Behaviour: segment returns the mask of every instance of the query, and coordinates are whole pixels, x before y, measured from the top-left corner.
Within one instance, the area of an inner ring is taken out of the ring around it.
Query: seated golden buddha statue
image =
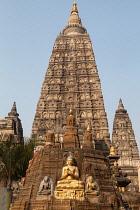
[[[74,165],[74,158],[71,156],[69,156],[66,163],[67,165],[63,167],[62,172],[61,180],[57,182],[57,190],[62,189],[84,189],[84,182],[79,180],[79,172],[78,167]]]

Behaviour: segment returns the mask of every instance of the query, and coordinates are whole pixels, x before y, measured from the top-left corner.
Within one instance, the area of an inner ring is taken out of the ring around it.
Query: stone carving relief
[[[45,90],[49,90],[50,89],[49,85],[43,85],[43,88],[41,89]]]
[[[91,69],[90,72],[91,74],[96,73],[97,73],[97,69]]]
[[[39,187],[38,194],[39,195],[53,195],[53,182],[51,178],[47,176],[45,176],[41,182]]]
[[[87,117],[91,118],[92,116],[92,112],[87,112]]]
[[[84,171],[86,174],[90,174],[92,169],[92,164],[89,163],[89,164],[84,165],[83,169],[84,167]]]
[[[58,65],[54,65],[53,68],[54,70],[58,70]]]
[[[18,196],[18,195],[22,187],[21,181],[19,180],[17,181],[13,181],[12,184],[11,188],[12,192],[12,201],[15,201],[16,198],[17,200]]]
[[[47,75],[52,75],[53,72],[49,69],[47,71]]]
[[[87,51],[86,54],[86,56],[89,56],[93,53],[91,51]]]
[[[80,99],[83,100],[85,100],[85,95],[83,93],[81,96],[80,94]]]
[[[54,133],[53,133],[50,131],[49,130],[46,134],[46,146],[49,146],[54,145],[55,139]]]
[[[80,118],[85,118],[87,113],[88,112],[82,112],[80,116],[82,117]]]
[[[94,60],[94,58],[92,54],[89,58],[90,60]]]
[[[90,194],[97,195],[99,194],[99,187],[97,183],[93,178],[92,176],[88,176],[86,180],[86,187],[85,185],[86,191],[85,189],[86,194]]]
[[[60,53],[56,53],[55,56],[58,57],[60,56]]]
[[[59,119],[60,117],[60,112],[56,112],[55,115],[55,119]]]
[[[69,64],[68,67],[69,70],[73,70],[73,64]]]
[[[83,69],[85,68],[86,71],[86,65],[87,64],[83,63],[81,64]]]
[[[81,68],[81,64],[78,64],[77,67],[79,70]]]
[[[93,65],[92,64],[88,64],[87,67],[88,69],[93,68]]]

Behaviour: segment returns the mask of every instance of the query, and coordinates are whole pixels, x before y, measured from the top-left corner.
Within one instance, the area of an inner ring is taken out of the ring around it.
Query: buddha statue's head
[[[87,179],[87,183],[93,183],[93,177],[91,176],[90,175]]]
[[[66,165],[67,163],[68,167],[70,164],[70,166],[74,165],[74,158],[70,155],[67,159]]]
[[[55,136],[53,132],[49,131],[46,133],[46,144],[52,144],[53,145],[55,141]]]
[[[46,184],[49,180],[49,177],[47,176],[44,177],[44,181]]]

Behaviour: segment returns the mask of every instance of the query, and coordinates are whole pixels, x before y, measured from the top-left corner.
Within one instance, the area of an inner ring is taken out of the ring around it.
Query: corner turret
[[[128,177],[131,178],[131,183],[128,188],[132,189],[133,187],[134,191],[138,191],[138,173],[137,168],[140,162],[138,149],[137,144],[135,139],[135,135],[132,126],[132,124],[126,109],[124,107],[122,100],[120,99],[119,103],[118,108],[116,111],[113,125],[112,140],[112,144],[115,146],[116,154],[120,156],[120,158],[118,161],[119,167],[120,165],[123,174],[126,174],[127,172]]]
[[[0,122],[0,134],[5,136],[5,139],[9,139],[11,141],[15,144],[23,142],[23,130],[22,126],[21,121],[19,118],[19,114],[17,113],[16,102],[14,102],[11,110],[8,114],[8,117],[5,117],[5,119],[1,119]]]
[[[17,116],[18,118],[19,114],[17,113],[16,102],[14,102],[12,107],[11,112],[8,113],[9,118],[10,117],[14,117]]]

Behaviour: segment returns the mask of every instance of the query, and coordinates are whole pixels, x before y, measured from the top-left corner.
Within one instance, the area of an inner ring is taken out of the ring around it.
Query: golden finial
[[[116,160],[114,163],[115,168],[117,165],[118,167],[118,164]]]
[[[116,155],[115,148],[112,146],[110,149],[110,155]]]
[[[58,138],[59,136],[59,134],[55,134],[55,138]]]
[[[71,14],[78,14],[77,3],[75,2],[74,1]]]
[[[91,130],[90,125],[91,124],[88,124],[87,131],[90,131]]]
[[[69,113],[70,115],[71,117],[73,113],[73,112],[71,108],[70,109]]]

